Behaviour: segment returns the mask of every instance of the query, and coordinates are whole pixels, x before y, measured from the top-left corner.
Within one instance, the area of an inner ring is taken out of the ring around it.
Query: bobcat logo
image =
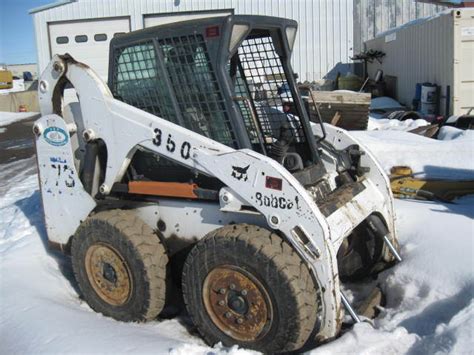
[[[247,172],[250,166],[249,164],[248,166],[241,168],[243,167],[232,166],[233,171],[232,172],[231,176],[240,181],[241,180],[246,181],[248,180],[248,176]]]

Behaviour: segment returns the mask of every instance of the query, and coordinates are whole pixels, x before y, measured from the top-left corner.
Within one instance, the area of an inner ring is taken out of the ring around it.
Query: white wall
[[[368,66],[369,74],[373,77],[378,69],[382,69],[385,75],[397,76],[397,100],[406,105],[410,105],[415,95],[416,83],[430,82],[441,86],[440,110],[442,114],[453,114],[458,115],[467,114],[474,105],[474,67],[473,63],[474,55],[474,9],[467,8],[460,10],[453,10],[446,13],[423,21],[417,21],[366,42],[366,48],[383,51],[386,55],[383,59],[381,64],[376,61]],[[450,86],[450,112],[445,112],[447,93],[447,86]]]
[[[104,0],[98,1],[86,0],[79,1],[45,10],[33,14],[35,29],[39,68],[42,72],[50,59],[50,53],[48,33],[48,22],[121,16],[130,16],[131,30],[137,30],[143,28],[144,22],[143,16],[158,13],[165,13],[202,10],[227,9],[235,9],[236,14],[266,15],[290,18],[299,22],[299,30],[293,56],[293,67],[302,80],[315,80],[323,77],[339,63],[349,63],[353,45],[353,0],[154,0]]]
[[[314,80],[322,78],[328,74],[335,74],[337,70],[344,72],[350,68],[350,57],[361,50],[364,42],[381,32],[417,18],[428,16],[444,9],[444,6],[419,3],[414,0],[96,0],[77,0],[79,1],[38,12],[33,14],[35,26],[39,68],[42,71],[50,60],[48,32],[46,22],[121,16],[131,16],[131,30],[143,29],[144,23],[144,15],[202,10],[235,9],[236,14],[266,15],[290,18],[299,22],[299,30],[293,56],[293,68],[300,76],[300,80]]]
[[[446,6],[423,3],[412,0],[354,0],[354,50],[356,53],[362,50],[364,42],[389,29],[391,29],[416,19],[431,16],[446,9]]]

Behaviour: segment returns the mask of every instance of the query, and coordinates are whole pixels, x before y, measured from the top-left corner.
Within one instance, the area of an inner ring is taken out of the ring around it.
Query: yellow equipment
[[[449,202],[458,197],[470,194],[474,194],[474,180],[464,181],[440,180],[427,180],[414,178],[411,168],[404,166],[396,166],[391,169],[390,179],[392,192],[396,198],[412,198],[432,200],[439,200],[445,202]]]
[[[0,70],[0,89],[11,89],[13,86],[13,77],[11,71],[5,70]]]

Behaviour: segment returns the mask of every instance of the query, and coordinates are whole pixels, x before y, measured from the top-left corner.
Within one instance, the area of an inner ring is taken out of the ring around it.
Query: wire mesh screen
[[[114,97],[126,103],[168,120],[177,124],[177,116],[172,104],[170,93],[165,84],[161,79],[163,75],[159,70],[153,42],[150,41],[145,43],[137,44],[121,49],[116,50],[114,58],[115,62],[115,67],[113,85],[112,89]]]
[[[245,126],[249,135],[250,142],[255,145],[259,143],[259,138],[257,132],[256,122],[252,118],[252,112],[251,101],[242,100],[238,100],[237,103],[244,121]],[[247,86],[239,71],[237,71],[236,79],[235,84],[235,92],[237,97],[244,99],[248,99],[251,97]]]
[[[305,137],[298,117],[285,111],[285,105],[293,103],[293,98],[281,60],[275,50],[271,36],[265,36],[263,37],[246,39],[238,49],[238,54],[240,63],[247,85],[249,93],[253,99],[261,130],[267,144],[280,137],[280,129],[283,123],[287,122],[290,128],[295,141],[300,143],[305,141]],[[240,106],[245,121],[245,113]],[[251,128],[252,122],[246,127]]]
[[[198,35],[182,36],[159,40],[159,45],[163,54],[165,68],[175,95],[185,126],[196,132],[230,146],[236,146],[235,138],[232,132],[229,119],[224,105],[224,101],[219,89],[215,73],[211,64],[203,36]]]

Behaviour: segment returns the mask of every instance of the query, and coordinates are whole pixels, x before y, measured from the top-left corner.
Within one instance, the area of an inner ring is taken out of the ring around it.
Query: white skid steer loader
[[[49,244],[71,254],[74,272],[83,297],[94,310],[122,321],[145,321],[158,317],[175,281],[190,317],[208,344],[233,344],[269,353],[295,351],[308,344],[325,342],[337,336],[343,319],[343,305],[357,322],[358,317],[340,290],[340,281],[359,279],[379,271],[399,259],[394,222],[393,199],[387,177],[368,150],[344,130],[309,120],[298,92],[290,60],[298,23],[280,18],[232,15],[163,25],[118,36],[111,41],[108,86],[87,65],[77,62],[69,55],[55,56],[40,78],[39,97],[42,116],[34,125],[40,184]],[[75,89],[79,101],[64,105],[63,95],[67,88]],[[293,113],[284,112],[283,100],[294,102]],[[278,88],[284,85],[291,90],[278,94]]]

